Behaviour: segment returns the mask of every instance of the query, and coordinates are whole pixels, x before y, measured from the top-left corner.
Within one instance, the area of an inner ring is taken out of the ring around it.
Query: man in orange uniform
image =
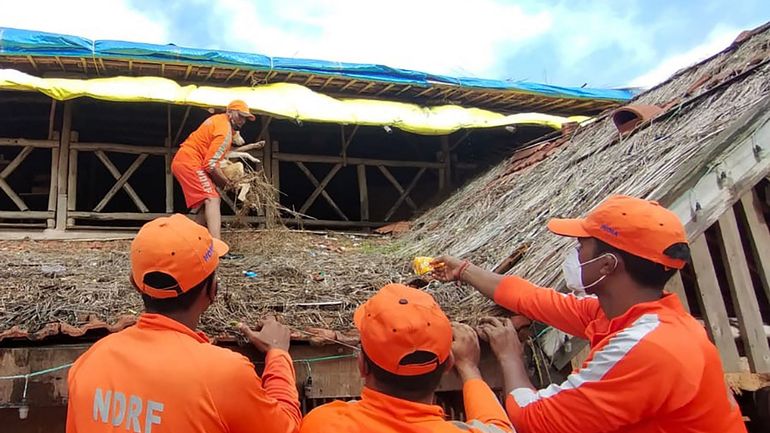
[[[360,333],[362,351],[359,358],[359,369],[365,381],[360,402],[333,402],[316,408],[306,416],[301,429],[301,433],[407,433],[411,432],[452,433],[468,432],[481,433],[498,433],[513,432],[503,409],[488,386],[482,379],[478,368],[479,356],[479,344],[474,331],[466,325],[455,325],[453,342],[453,327],[430,294],[398,284],[388,284],[356,311],[354,321]],[[440,406],[433,405],[434,394],[443,374],[452,368],[453,364],[462,380],[467,422],[448,422]]]
[[[187,207],[197,212],[197,221],[202,225],[207,226],[212,237],[221,239],[221,223],[220,198],[215,186],[225,187],[228,182],[219,165],[231,149],[234,132],[239,130],[247,120],[254,120],[255,116],[250,113],[247,104],[240,100],[233,100],[227,107],[227,112],[211,116],[183,142],[171,165],[172,172],[182,187]],[[203,211],[199,210],[203,206]]]
[[[482,325],[480,335],[491,342],[503,368],[508,395],[505,407],[515,428],[522,433],[662,432],[678,433],[695,432],[734,433],[746,431],[739,408],[726,386],[718,352],[699,323],[684,310],[677,296],[663,291],[666,281],[690,259],[685,229],[675,214],[653,202],[625,196],[611,196],[582,219],[553,219],[547,227],[557,235],[577,238],[579,245],[566,256],[563,267],[568,288],[594,296],[579,297],[541,288],[519,277],[498,275],[451,257],[440,257],[434,262],[445,264],[435,274],[441,279],[467,282],[500,305],[590,342],[591,352],[584,365],[568,377],[564,383],[536,391],[529,380],[521,355],[521,349],[513,327],[499,324]]]
[[[206,229],[179,214],[154,220],[142,227],[131,246],[131,280],[142,296],[146,308],[136,325],[101,339],[75,362],[68,375],[69,396],[66,432],[73,433],[125,432],[139,433],[248,432],[293,433],[298,430],[301,417],[292,361],[289,355],[289,329],[269,317],[258,333],[242,324],[241,329],[255,346],[266,353],[265,367],[262,379],[256,374],[253,364],[245,357],[232,351],[212,345],[203,333],[195,331],[201,315],[213,302],[217,293],[216,271],[220,256],[227,252],[227,245],[211,236]]]

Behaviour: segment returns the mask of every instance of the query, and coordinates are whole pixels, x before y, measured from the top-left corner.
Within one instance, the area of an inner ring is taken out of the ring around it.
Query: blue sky
[[[600,87],[651,86],[677,71],[726,47],[741,30],[753,28],[770,20],[770,0],[693,0],[679,1],[645,0],[601,1],[409,0],[370,1],[364,0],[94,0],[45,1],[4,3],[0,26],[59,32],[100,39],[115,39],[262,53],[267,55],[381,64],[449,75],[544,82],[561,85]]]

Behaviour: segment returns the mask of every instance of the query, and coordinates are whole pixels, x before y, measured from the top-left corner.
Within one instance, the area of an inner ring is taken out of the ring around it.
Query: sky
[[[770,0],[580,0],[576,1],[444,0],[122,0],[38,0],[3,3],[0,26],[69,34],[95,39],[109,39],[257,53],[266,55],[377,64],[447,75],[589,87],[651,87],[679,70],[726,48],[742,30],[751,29],[770,20]]]

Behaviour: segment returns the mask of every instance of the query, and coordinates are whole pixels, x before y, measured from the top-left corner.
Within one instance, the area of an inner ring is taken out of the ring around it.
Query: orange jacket
[[[205,121],[194,131],[189,136],[181,145],[181,148],[175,157],[176,161],[192,165],[198,168],[202,168],[208,172],[212,172],[220,161],[224,158],[231,149],[233,132],[231,124],[227,114],[223,113],[211,116]]]
[[[456,433],[464,432],[481,433],[511,433],[513,430],[499,402],[486,383],[479,378],[465,383],[463,387],[463,394],[468,422],[446,421],[442,407],[408,401],[393,397],[368,388],[363,389],[360,401],[348,402],[337,401],[323,405],[311,411],[304,419],[301,428],[301,433]]]
[[[247,432],[288,433],[297,432],[301,418],[292,362],[288,353],[278,350],[268,352],[262,381],[250,361],[240,354],[209,344],[206,337],[165,316],[154,314],[142,314],[137,325],[106,337],[96,343],[75,362],[68,375],[69,395],[66,432],[71,433],[127,432],[142,433]]]
[[[678,433],[699,432],[730,433],[747,432],[739,409],[726,385],[719,355],[702,326],[684,310],[676,296],[667,293],[661,300],[635,305],[621,316],[608,320],[595,297],[578,298],[538,287],[518,277],[506,277],[496,289],[494,301],[506,308],[551,325],[569,334],[590,340],[591,352],[582,368],[572,373],[565,382],[536,392],[526,388],[515,389],[507,398],[506,407],[513,424],[520,433],[665,432]]]

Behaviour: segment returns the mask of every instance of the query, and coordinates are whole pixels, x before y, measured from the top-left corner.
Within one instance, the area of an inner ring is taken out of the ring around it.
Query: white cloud
[[[631,80],[628,86],[649,88],[665,80],[681,69],[690,66],[715,54],[729,46],[732,41],[738,36],[741,30],[736,28],[716,27],[702,43],[688,50],[670,56],[662,60],[657,66],[645,73]]]
[[[165,44],[169,42],[169,35],[166,23],[159,19],[151,18],[129,6],[126,0],[101,0],[97,1],[79,0],[33,0],[31,1],[3,2],[0,14],[0,27],[9,27],[67,34],[94,39],[112,39]]]
[[[368,7],[367,2],[350,0],[294,1],[268,10],[265,3],[245,0],[221,0],[218,5],[218,11],[229,18],[231,25],[227,28],[233,43],[243,50],[251,50],[274,56],[313,58],[365,63],[374,63],[438,73],[456,74],[463,71],[487,77],[498,61],[501,49],[512,44],[526,44],[527,40],[551,30],[552,18],[548,11],[530,13],[516,5],[508,5],[492,0],[478,0],[472,3],[464,1],[393,0]]]

